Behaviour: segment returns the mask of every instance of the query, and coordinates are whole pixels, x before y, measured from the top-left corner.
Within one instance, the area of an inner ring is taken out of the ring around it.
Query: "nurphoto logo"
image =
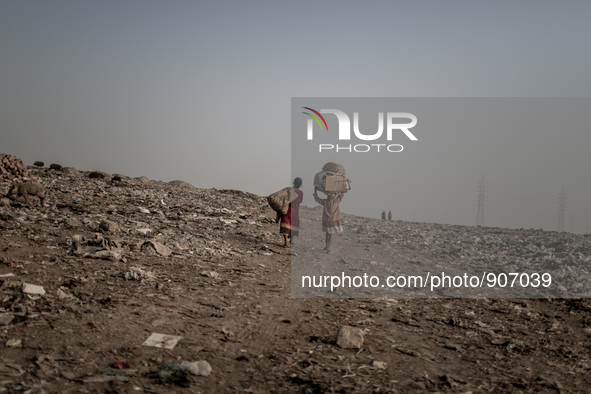
[[[338,137],[339,141],[344,141],[351,140],[351,124],[350,117],[343,111],[335,109],[320,109],[320,112],[309,107],[302,107],[310,112],[302,112],[311,118],[307,120],[307,140],[313,140],[314,132],[314,120],[321,130],[329,131],[327,122],[322,114],[332,114],[336,116],[338,123]],[[385,117],[386,119],[386,141],[392,141],[394,131],[401,131],[412,141],[418,140],[410,129],[417,125],[417,117],[411,113],[401,112],[387,112]],[[372,143],[374,144],[337,145],[331,144],[319,144],[319,152],[327,151],[344,152],[354,152],[363,153],[376,150],[375,151],[380,152],[380,148],[385,147],[383,151],[394,152],[402,152],[403,146],[399,144]],[[378,131],[372,134],[362,134],[359,128],[359,112],[353,112],[353,132],[356,138],[363,141],[375,141],[381,138],[384,132],[384,112],[378,112]],[[397,123],[402,119],[410,120],[410,122],[402,123]]]

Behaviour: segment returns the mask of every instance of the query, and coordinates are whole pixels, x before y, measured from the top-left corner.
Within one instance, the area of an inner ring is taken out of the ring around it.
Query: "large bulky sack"
[[[298,196],[291,187],[287,187],[279,191],[268,196],[267,200],[272,209],[281,214],[286,215],[288,211],[290,203],[295,200]]]
[[[336,174],[346,175],[344,167],[340,164],[332,162],[329,162],[324,165],[322,169],[323,171],[330,172]]]
[[[314,178],[314,186],[319,190],[324,193],[344,193],[350,190],[350,182],[344,175],[326,171],[323,171],[316,174]]]

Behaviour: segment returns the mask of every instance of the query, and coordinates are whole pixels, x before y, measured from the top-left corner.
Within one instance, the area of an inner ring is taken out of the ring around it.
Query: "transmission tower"
[[[566,196],[567,196],[563,189],[562,189],[559,195],[558,219],[557,230],[559,232],[564,232],[565,230],[565,222],[566,200]]]
[[[481,179],[478,184],[479,184],[478,193],[478,210],[477,215],[476,226],[480,225],[483,226],[484,224],[484,210],[486,190],[486,184],[484,176],[484,174]]]

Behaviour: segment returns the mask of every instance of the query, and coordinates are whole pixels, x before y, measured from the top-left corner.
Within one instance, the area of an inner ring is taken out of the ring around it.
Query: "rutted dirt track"
[[[290,299],[290,249],[282,248],[274,213],[262,198],[244,192],[197,189],[181,182],[166,183],[116,176],[89,178],[88,173],[30,168],[31,173],[47,185],[49,208],[41,208],[34,196],[29,207],[18,204],[0,209],[0,318],[10,322],[0,326],[0,392],[61,393],[203,393],[232,392],[256,393],[279,392],[312,393],[410,393],[431,392],[454,393],[588,393],[590,385],[591,307],[586,299]],[[335,344],[337,330],[345,324],[365,331],[362,349],[342,349]],[[187,375],[181,371],[164,373],[167,365],[206,360],[212,369],[208,376]],[[141,345],[152,332],[182,337],[172,350]],[[349,255],[346,233],[335,239],[335,258]],[[410,261],[425,258],[420,249],[392,249]],[[319,211],[303,208],[303,227],[320,224],[313,221]],[[45,295],[24,294],[23,283],[43,286]],[[421,224],[404,223],[411,230]]]

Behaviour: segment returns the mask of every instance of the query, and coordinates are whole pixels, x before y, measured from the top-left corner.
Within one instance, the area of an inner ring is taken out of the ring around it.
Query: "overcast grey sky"
[[[37,160],[69,166],[164,180],[182,179],[202,188],[235,188],[266,195],[284,186],[290,178],[290,97],[530,97],[590,97],[591,90],[588,18],[591,13],[591,3],[584,1],[426,1],[416,2],[368,1],[283,2],[231,1],[207,2],[190,1],[3,1],[0,5],[0,152],[19,156],[29,164]],[[563,186],[576,211],[578,231],[585,230],[589,197],[575,190],[588,181],[589,158],[582,158],[562,183],[514,190],[517,200],[539,199],[527,205],[532,214],[523,214],[523,227],[556,227],[557,195]],[[405,220],[457,222],[459,216],[434,214],[410,203],[402,209]],[[453,179],[462,194],[473,192],[472,218],[475,223],[478,176]],[[500,190],[490,178],[489,207],[511,198],[504,192],[493,200]],[[562,160],[549,154],[549,171]],[[563,152],[578,142],[565,141]],[[459,224],[473,224],[466,218]],[[518,170],[527,172],[527,164]]]

